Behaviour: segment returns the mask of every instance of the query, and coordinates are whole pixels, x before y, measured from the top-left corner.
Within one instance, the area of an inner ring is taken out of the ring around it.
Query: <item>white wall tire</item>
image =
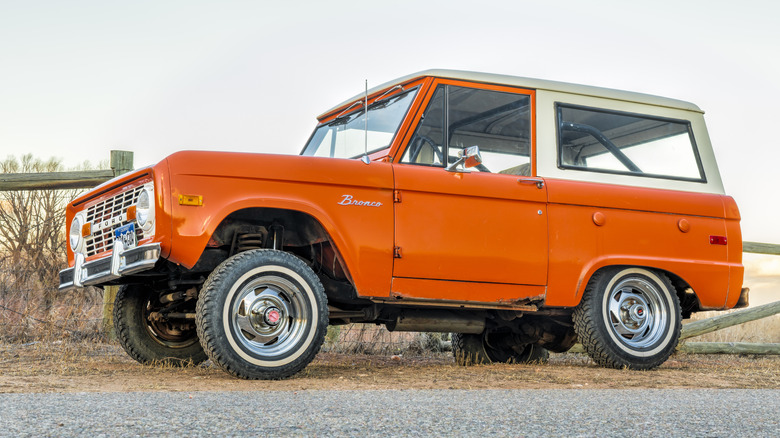
[[[638,267],[610,267],[597,272],[589,281],[582,299],[574,313],[575,330],[582,345],[594,361],[600,365],[614,368],[649,369],[654,368],[665,362],[674,351],[678,343],[681,329],[681,315],[679,299],[669,279],[662,272]]]
[[[241,253],[226,260],[212,272],[201,291],[198,302],[196,324],[203,348],[214,363],[235,376],[247,379],[282,379],[297,373],[311,362],[321,347],[328,324],[327,301],[322,284],[311,269],[298,258],[290,254],[273,250],[255,250]]]

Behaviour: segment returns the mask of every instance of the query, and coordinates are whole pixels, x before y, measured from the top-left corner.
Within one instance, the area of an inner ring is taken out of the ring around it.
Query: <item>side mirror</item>
[[[447,167],[446,170],[452,172],[457,171],[457,167],[461,165],[465,168],[471,168],[476,166],[482,163],[482,158],[478,146],[474,145],[464,149],[458,153],[458,160]]]

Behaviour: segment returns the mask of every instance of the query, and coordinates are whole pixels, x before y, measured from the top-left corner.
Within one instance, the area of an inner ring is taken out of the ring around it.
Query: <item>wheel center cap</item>
[[[278,308],[274,307],[270,307],[265,310],[263,315],[263,319],[266,324],[270,326],[275,326],[279,324],[281,319],[281,312]]]
[[[645,319],[646,316],[646,312],[645,307],[639,304],[634,304],[630,309],[631,318],[637,321],[641,321]]]

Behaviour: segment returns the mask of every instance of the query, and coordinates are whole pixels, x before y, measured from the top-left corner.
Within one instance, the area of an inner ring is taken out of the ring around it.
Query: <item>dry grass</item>
[[[370,389],[491,389],[556,388],[780,388],[780,357],[750,357],[715,355],[676,355],[659,368],[652,371],[613,370],[598,367],[584,354],[553,354],[548,365],[507,364],[481,365],[467,367],[457,366],[450,354],[422,356],[352,355],[323,352],[305,369],[293,378],[281,381],[244,381],[233,378],[208,362],[198,366],[182,367],[141,365],[129,358],[120,347],[112,343],[53,341],[24,344],[0,343],[0,393],[21,392],[142,391],[259,390]]]
[[[36,341],[77,340],[104,340],[102,314],[102,299],[99,289],[91,290],[91,288],[80,292],[58,295],[49,309],[43,307],[34,292],[27,294],[7,295],[0,299],[0,340],[8,342],[21,343]]]
[[[450,334],[444,333],[389,332],[384,326],[371,324],[352,324],[340,326],[329,326],[323,348],[323,352],[329,352],[345,354],[363,354],[378,355],[411,354],[421,356],[442,353],[442,341],[448,341]]]
[[[395,389],[402,388],[435,389],[608,388],[780,388],[780,356],[761,357],[724,355],[676,355],[659,368],[649,372],[606,369],[595,366],[587,356],[579,354],[552,355],[548,365],[504,364],[463,367],[456,365],[450,353],[436,351],[447,337],[439,334],[392,333],[376,325],[350,325],[330,328],[323,350],[313,363],[292,379],[272,382],[249,382],[235,379],[209,363],[182,368],[170,366],[147,366],[136,363],[115,343],[107,342],[101,331],[102,298],[96,291],[58,296],[54,306],[47,310],[35,306],[35,295],[34,291],[0,300],[0,348],[0,393],[17,392],[253,390],[356,389]],[[693,339],[756,342],[780,342],[780,317],[777,316]]]

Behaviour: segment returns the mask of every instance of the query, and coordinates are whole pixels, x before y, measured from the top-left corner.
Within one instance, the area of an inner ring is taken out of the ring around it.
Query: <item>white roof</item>
[[[432,69],[419,72],[396,79],[373,88],[368,91],[369,95],[395,85],[406,83],[418,78],[430,76],[434,77],[506,85],[529,89],[544,90],[596,97],[654,105],[703,113],[697,105],[684,101],[646,94],[598,87],[506,75],[442,69]],[[330,113],[359,99],[365,95],[361,93],[343,102],[320,115],[318,119]]]

